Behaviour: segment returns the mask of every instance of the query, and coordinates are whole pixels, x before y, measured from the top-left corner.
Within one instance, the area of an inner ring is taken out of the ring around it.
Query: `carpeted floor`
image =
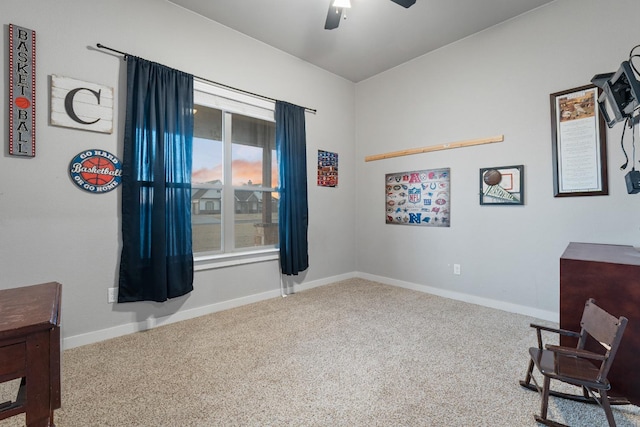
[[[539,410],[540,396],[519,386],[528,362],[528,347],[535,344],[535,336],[528,324],[536,319],[359,279],[353,279],[250,305],[66,351],[63,355],[63,408],[56,411],[56,426],[447,426],[537,426],[532,415]],[[607,424],[600,407],[550,398],[550,418],[575,426],[600,426]],[[640,409],[634,406],[617,406],[613,409],[618,426],[640,426]],[[24,415],[1,421],[0,427],[24,425]],[[14,397],[7,383],[0,390],[0,402]]]

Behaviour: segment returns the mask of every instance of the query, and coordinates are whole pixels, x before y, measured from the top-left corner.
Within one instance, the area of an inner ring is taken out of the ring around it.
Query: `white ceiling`
[[[354,82],[363,80],[417,57],[545,4],[554,0],[418,0],[407,10],[389,0],[351,0],[352,6],[336,30],[325,30],[324,25],[331,0],[168,0],[173,3],[197,13]]]

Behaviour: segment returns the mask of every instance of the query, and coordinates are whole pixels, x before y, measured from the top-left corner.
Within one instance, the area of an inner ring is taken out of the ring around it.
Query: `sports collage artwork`
[[[386,223],[421,226],[450,227],[450,168],[427,170],[386,174],[385,178],[386,188]]]
[[[329,187],[338,187],[338,154],[336,153],[320,150],[318,150],[318,161],[317,184],[318,186]]]

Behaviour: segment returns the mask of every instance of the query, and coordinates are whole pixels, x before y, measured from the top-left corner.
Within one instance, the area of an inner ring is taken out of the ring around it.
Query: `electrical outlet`
[[[117,298],[117,288],[113,287],[114,288],[108,288],[108,303],[115,303]]]
[[[460,264],[454,264],[453,269],[453,274],[456,275],[460,275],[461,273],[461,268]]]

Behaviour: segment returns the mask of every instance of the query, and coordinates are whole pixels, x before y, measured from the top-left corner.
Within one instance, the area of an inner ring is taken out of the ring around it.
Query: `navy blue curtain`
[[[308,209],[305,118],[305,108],[277,100],[275,109],[276,131],[276,146],[279,159],[279,174],[280,192],[279,215],[279,236],[281,272],[286,275],[296,275],[309,267],[307,234],[308,228]]]
[[[193,119],[193,76],[140,58],[129,56],[125,59],[127,63],[127,92],[122,185],[122,238],[123,244],[120,263],[118,302],[147,301],[163,301],[186,294],[193,290],[193,259],[191,235],[191,186]]]

